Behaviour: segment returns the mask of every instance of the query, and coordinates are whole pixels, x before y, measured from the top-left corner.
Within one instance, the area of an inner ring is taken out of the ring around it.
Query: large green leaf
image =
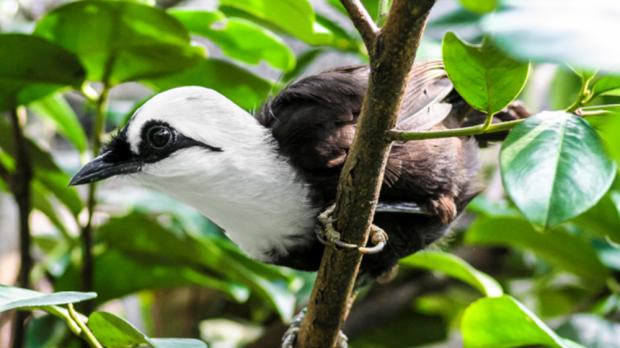
[[[592,87],[592,98],[602,95],[613,95],[620,96],[620,76],[609,75],[607,76],[603,76],[595,81]]]
[[[261,20],[272,24],[284,31],[310,44],[316,45],[329,44],[332,40],[332,34],[325,28],[316,22],[315,17],[315,13],[312,6],[308,0],[247,0],[243,1],[233,0],[219,0],[220,6],[228,7],[245,12]]]
[[[147,337],[127,321],[113,314],[106,312],[94,312],[89,316],[87,324],[95,336],[104,347],[131,347],[143,344],[148,344]]]
[[[295,65],[295,56],[282,39],[270,31],[247,20],[239,18],[227,18],[221,11],[177,10],[169,10],[169,13],[183,23],[190,32],[206,37],[219,46],[224,54],[239,61],[251,64],[257,64],[264,60],[275,68],[286,71],[292,69]]]
[[[509,196],[529,221],[540,227],[545,228],[561,223],[582,213],[593,206],[605,193],[612,183],[616,173],[616,166],[605,154],[604,147],[596,133],[586,121],[574,115],[559,111],[557,112],[543,112],[531,117],[511,131],[502,146],[500,161],[504,186]]]
[[[29,105],[30,109],[40,116],[48,119],[52,121],[58,132],[68,139],[76,148],[81,153],[85,153],[88,147],[85,133],[75,113],[71,107],[61,94],[55,94],[34,102]]]
[[[271,90],[272,86],[271,82],[235,65],[222,60],[212,59],[204,59],[189,70],[171,76],[143,81],[149,86],[159,91],[182,86],[190,85],[201,86],[213,89],[230,99],[241,107],[248,109],[254,109],[259,107],[263,102]]]
[[[463,344],[465,348],[512,347],[539,345],[548,347],[569,348],[580,347],[576,344],[563,339],[556,334],[532,312],[512,297],[506,295],[501,297],[480,299],[469,306],[464,312],[461,325],[461,332],[463,336]]]
[[[37,307],[50,306],[64,304],[75,303],[95,298],[97,295],[91,292],[86,293],[80,292],[69,292],[43,293],[32,290],[0,285],[0,312],[1,312],[13,309]]]
[[[580,277],[591,286],[602,286],[610,273],[602,263],[592,245],[587,241],[562,229],[556,229],[549,233],[542,233],[535,231],[528,222],[521,219],[508,217],[498,218],[478,218],[466,233],[465,241],[470,244],[501,245],[520,248],[531,251],[541,258],[559,269],[568,271]]]
[[[155,348],[207,348],[206,344],[200,340],[192,339],[177,339],[173,338],[159,339],[150,338],[136,328],[124,319],[117,316],[111,313],[103,312],[94,312],[88,319],[88,326],[100,342],[106,347],[114,348],[119,347],[132,347],[140,345],[148,345]]]
[[[70,52],[42,38],[21,34],[0,34],[0,112],[12,109],[19,105],[24,105],[53,92],[58,89],[67,86],[79,87],[84,79],[85,73],[78,59]]]
[[[89,80],[106,82],[112,85],[127,81],[166,75],[186,69],[195,64],[201,54],[201,50],[191,46],[189,33],[178,21],[163,11],[152,7],[132,2],[91,0],[75,2],[60,6],[38,21],[35,34],[46,38],[64,47],[78,56],[87,70]]]
[[[529,71],[529,64],[517,61],[506,55],[485,39],[481,45],[472,45],[459,39],[454,33],[450,32],[444,36],[442,51],[445,67],[450,79],[461,96],[473,107],[488,114],[494,114],[503,109],[519,95],[525,85]]]
[[[498,0],[459,0],[462,6],[468,10],[477,13],[486,13],[495,10],[498,4]]]
[[[243,302],[248,299],[250,291],[241,283],[217,278],[206,273],[183,265],[164,263],[155,256],[149,257],[142,255],[132,255],[112,247],[106,249],[100,248],[101,253],[97,254],[95,260],[94,288],[98,290],[99,295],[96,302],[100,304],[110,300],[132,294],[143,290],[169,288],[190,285],[195,285],[216,290],[239,302]],[[56,289],[70,289],[80,285],[81,277],[81,267],[73,262],[60,277],[56,279]],[[113,272],[109,270],[123,270]]]
[[[400,261],[400,265],[410,267],[428,269],[426,270],[437,271],[463,281],[476,288],[488,297],[495,297],[503,295],[503,291],[500,285],[490,276],[477,270],[463,260],[454,255],[438,251],[424,251],[409,256]]]
[[[494,41],[516,57],[545,62],[568,63],[578,67],[620,72],[620,46],[613,44],[620,29],[620,8],[616,0],[547,0],[543,1],[521,0],[510,0],[495,14],[487,16],[482,23],[484,29],[493,35]]]

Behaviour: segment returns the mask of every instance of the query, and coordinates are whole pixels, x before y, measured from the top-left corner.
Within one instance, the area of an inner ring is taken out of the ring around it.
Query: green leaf
[[[577,216],[595,205],[610,187],[616,174],[616,165],[606,156],[602,142],[586,121],[574,115],[559,111],[553,112],[545,111],[531,117],[512,130],[502,146],[500,161],[503,182],[508,195],[530,222],[545,229]]]
[[[68,183],[70,180],[70,176],[66,173],[59,170],[55,171],[43,170],[37,170],[35,173],[35,179],[41,183],[46,189],[53,193],[56,198],[65,205],[74,216],[77,216],[81,211],[83,207],[83,203],[75,187],[67,187]]]
[[[464,312],[461,325],[461,332],[463,336],[463,344],[465,348],[510,347],[538,345],[563,348],[578,347],[576,344],[567,342],[556,334],[533,313],[512,297],[507,295],[500,297],[480,299],[469,306]]]
[[[75,303],[95,298],[97,294],[90,292],[86,293],[82,292],[59,292],[47,294],[31,290],[1,285],[0,286],[0,312],[15,309],[48,306]]]
[[[454,33],[449,32],[444,36],[442,50],[445,67],[450,79],[461,96],[473,107],[488,114],[494,114],[502,110],[519,95],[526,83],[529,71],[529,64],[514,60],[500,51],[486,39],[479,45],[472,45],[459,39]]]
[[[113,85],[124,82],[153,77],[163,76],[186,69],[194,65],[202,54],[200,49],[191,46],[189,32],[175,19],[159,9],[133,2],[92,0],[75,2],[58,7],[39,20],[36,28],[35,34],[46,38],[64,47],[78,56],[87,70],[89,80],[100,81]]]
[[[620,14],[620,9],[616,0],[593,0],[589,1],[573,0],[548,0],[542,1],[520,0],[511,0],[499,9],[497,13],[487,16],[482,22],[483,29],[492,35],[495,42],[515,57],[543,62],[567,63],[577,67],[620,72],[620,46],[609,43],[616,42],[616,36],[620,29],[620,23],[617,19]]]
[[[596,80],[592,86],[592,98],[602,95],[613,95],[620,96],[620,76],[616,76],[608,75],[609,76],[604,76]]]
[[[489,218],[477,219],[467,232],[465,239],[467,244],[500,245],[529,250],[558,269],[565,270],[578,276],[592,287],[603,285],[610,272],[602,263],[592,245],[587,241],[562,229],[557,229],[547,233],[538,233],[528,222],[521,219],[506,217],[500,218]]]
[[[438,251],[424,251],[409,256],[400,261],[400,265],[410,267],[427,269],[433,271],[438,271],[455,278],[463,281],[474,287],[480,291],[486,296],[491,297],[497,297],[503,295],[503,291],[500,285],[490,276],[477,270],[460,258],[454,255]]]
[[[97,339],[106,347],[132,347],[141,344],[149,344],[146,336],[125,320],[113,314],[105,312],[94,312],[89,316],[87,324]]]
[[[618,229],[618,223],[620,220],[620,211],[614,203],[614,195],[618,194],[618,191],[610,190],[596,205],[583,214],[572,220],[572,222],[583,228],[586,232],[600,236],[609,238],[616,243],[620,243],[620,229]]]
[[[39,116],[48,119],[52,121],[58,132],[68,139],[76,148],[81,153],[85,153],[88,147],[87,142],[87,138],[83,129],[75,113],[60,93],[51,95],[30,104],[28,107],[32,110]]]
[[[156,256],[134,255],[110,246],[102,253],[96,255],[94,267],[95,271],[94,278],[94,287],[98,290],[99,296],[96,303],[100,304],[115,298],[118,298],[144,290],[168,288],[191,285],[195,285],[219,291],[237,302],[245,302],[250,295],[249,289],[240,283],[217,278],[201,270],[196,270],[178,263],[173,264],[160,260]],[[81,277],[81,266],[72,262],[61,276],[56,279],[56,289],[71,289],[80,285]],[[108,270],[124,270],[121,272],[112,272]]]
[[[315,45],[329,44],[332,40],[332,35],[328,30],[317,23],[315,19],[315,13],[312,6],[308,0],[249,0],[245,1],[231,0],[219,0],[220,6],[224,6],[243,11],[259,19],[270,23],[282,30],[310,44]]]
[[[224,54],[239,61],[251,64],[257,64],[264,60],[275,68],[286,71],[291,70],[295,65],[295,56],[282,39],[270,31],[247,20],[239,18],[227,18],[222,12],[216,11],[179,10],[170,10],[169,13],[186,26],[192,33],[204,36],[219,46]]]
[[[459,0],[462,6],[468,10],[475,13],[484,13],[491,12],[495,10],[498,4],[498,0]]]
[[[159,338],[149,338],[126,320],[111,313],[103,312],[94,312],[88,319],[88,326],[100,342],[106,347],[114,348],[127,347],[132,347],[143,344],[149,345],[155,348],[207,348],[205,343],[197,339]]]
[[[85,73],[77,57],[66,50],[41,38],[22,34],[0,34],[0,112],[12,109],[19,105],[25,105],[37,99],[45,96],[62,87],[71,86],[78,88],[83,82]]]
[[[32,204],[33,208],[43,213],[49,220],[63,235],[68,236],[70,235],[69,231],[68,231],[64,221],[59,216],[53,203],[50,199],[50,194],[41,183],[37,181],[33,181],[31,184],[32,190]]]
[[[203,342],[199,340],[195,339],[189,339],[167,338],[150,338],[149,343],[155,348],[207,348],[207,345]]]
[[[263,102],[269,93],[272,87],[271,82],[260,77],[242,68],[222,60],[212,59],[204,59],[192,68],[176,75],[155,79],[146,80],[145,83],[159,92],[171,88],[190,85],[206,87],[217,91],[245,109],[254,109],[259,107]]]
[[[308,50],[301,53],[297,58],[297,62],[294,68],[286,73],[282,78],[282,82],[289,82],[299,77],[307,67],[315,61],[321,54],[325,52],[325,49],[321,48],[313,48]]]

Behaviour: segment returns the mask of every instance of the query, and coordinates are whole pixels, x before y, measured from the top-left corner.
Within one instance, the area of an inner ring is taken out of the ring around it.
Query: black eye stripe
[[[146,163],[153,163],[162,160],[178,150],[196,146],[204,148],[210,151],[219,152],[223,151],[221,148],[209,145],[186,136],[178,132],[173,128],[169,126],[166,122],[158,121],[148,121],[143,125],[141,133],[141,139],[139,147],[139,157]]]

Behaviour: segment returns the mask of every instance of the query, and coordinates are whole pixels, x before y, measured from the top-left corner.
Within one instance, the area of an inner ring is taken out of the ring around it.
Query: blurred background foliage
[[[33,174],[31,183],[33,212],[30,217],[34,266],[28,280],[32,288],[46,292],[93,291],[98,295],[61,293],[55,298],[14,288],[0,288],[0,309],[41,308],[28,321],[25,347],[78,347],[79,343],[65,304],[86,300],[99,311],[89,318],[89,328],[102,340],[114,346],[148,345],[173,347],[180,343],[201,346],[197,341],[161,341],[149,337],[195,337],[214,347],[276,347],[287,323],[308,298],[315,275],[253,262],[241,253],[218,228],[194,210],[160,194],[113,180],[87,192],[66,186],[70,177],[150,95],[175,86],[198,85],[214,89],[249,111],[256,111],[266,99],[291,81],[326,68],[367,62],[365,49],[338,0],[228,0],[210,1],[146,0],[124,1],[0,0],[0,112],[12,113],[22,126]],[[598,0],[585,6],[578,1],[469,1],[440,0],[434,9],[417,60],[441,59],[443,36],[449,30],[457,33],[449,44],[480,41],[490,31],[493,43],[512,59],[533,61],[519,97],[531,111],[559,109],[595,114],[581,124],[561,124],[574,130],[595,129],[587,140],[603,137],[607,151],[593,145],[588,155],[568,149],[562,153],[569,164],[550,177],[540,175],[541,185],[557,185],[561,191],[593,176],[602,178],[587,191],[558,203],[557,213],[540,216],[538,208],[514,198],[528,188],[507,178],[519,159],[501,165],[511,199],[506,195],[500,174],[499,145],[483,150],[485,189],[454,227],[454,233],[431,251],[403,259],[398,276],[390,283],[373,285],[363,290],[345,327],[353,347],[468,347],[542,345],[560,347],[620,347],[620,182],[612,181],[618,169],[606,154],[620,161],[620,105],[619,45],[613,43],[620,11],[611,1]],[[17,213],[10,195],[16,183],[8,183],[17,166],[16,134],[8,116],[0,118],[0,181],[0,239],[0,283],[14,284],[17,276]],[[0,313],[0,347],[9,346],[11,311]],[[377,20],[386,1],[364,0],[367,9]],[[83,234],[93,225],[92,256],[84,254]],[[527,153],[539,159],[554,155],[540,143]],[[85,281],[84,261],[92,260],[92,281]],[[458,71],[458,64],[474,58],[453,56]]]

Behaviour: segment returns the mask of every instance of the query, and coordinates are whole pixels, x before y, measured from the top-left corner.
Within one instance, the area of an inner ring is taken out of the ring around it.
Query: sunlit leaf
[[[620,76],[607,75],[609,76],[604,76],[595,81],[592,87],[592,98],[602,95],[620,95]]]
[[[485,218],[477,219],[467,232],[465,239],[468,244],[500,245],[524,249],[532,252],[555,267],[575,274],[580,277],[591,286],[600,286],[605,282],[609,272],[602,263],[592,245],[587,241],[562,229],[553,230],[546,233],[537,232],[528,222],[518,218],[502,217],[500,218]]]
[[[608,190],[616,174],[616,165],[606,156],[602,142],[586,121],[574,115],[559,112],[543,112],[531,117],[511,131],[502,146],[500,161],[504,186],[509,196],[529,221],[545,229],[563,222],[580,214],[592,207]]]
[[[282,39],[270,31],[245,19],[237,18],[227,18],[222,12],[216,11],[183,10],[177,9],[168,11],[173,16],[183,23],[190,32],[206,37],[220,47],[224,54],[239,61],[251,64],[257,64],[264,60],[275,68],[287,71],[295,67],[295,56]]]
[[[465,348],[508,347],[513,347],[537,345],[542,345],[547,347],[570,348],[579,347],[579,345],[563,339],[556,334],[532,312],[512,297],[506,295],[501,297],[489,298],[484,298],[475,302],[466,309],[463,315],[461,326],[461,332],[463,336],[463,344]]]
[[[41,38],[22,34],[0,34],[0,112],[12,109],[19,105],[24,105],[49,94],[62,87],[71,86],[78,88],[84,80],[85,72],[76,56],[61,47]]]
[[[502,287],[490,276],[477,270],[463,260],[452,254],[436,251],[424,251],[409,256],[401,260],[400,264],[407,267],[422,268],[427,270],[440,272],[463,281],[476,288],[488,297],[495,297],[503,295]]]
[[[1,312],[13,309],[24,308],[48,306],[75,303],[95,298],[97,295],[91,292],[86,293],[82,292],[67,292],[45,293],[32,290],[0,285],[0,312]]]
[[[477,13],[486,13],[495,10],[498,4],[498,0],[459,0],[462,6],[468,10]]]
[[[220,6],[228,7],[243,11],[248,13],[255,17],[272,24],[284,31],[306,42],[314,45],[329,44],[332,39],[332,35],[328,30],[317,23],[315,19],[315,14],[311,4],[308,0],[251,0],[247,1],[227,0],[219,0]]]
[[[74,2],[58,7],[39,20],[35,31],[36,35],[44,37],[58,44],[77,55],[87,70],[89,80],[106,82],[112,85],[123,82],[152,77],[163,76],[186,69],[194,65],[202,54],[200,49],[190,46],[189,33],[177,20],[157,8],[132,2],[91,0]]]
[[[126,320],[111,313],[103,312],[94,312],[88,319],[88,326],[99,341],[106,347],[132,347],[144,344],[156,348],[207,348],[205,343],[196,339],[162,338],[150,338],[136,328]]]
[[[503,109],[519,95],[525,85],[529,70],[529,64],[514,60],[499,50],[486,39],[481,45],[472,45],[459,39],[454,33],[450,32],[444,36],[442,50],[445,67],[450,79],[461,96],[473,107],[488,114],[493,114]]]
[[[148,344],[147,337],[127,321],[113,314],[105,312],[93,312],[88,319],[88,326],[100,343],[107,347],[132,347],[141,344]]]
[[[616,36],[620,29],[620,8],[616,0],[548,0],[542,1],[520,0],[509,0],[494,14],[487,16],[482,23],[483,28],[492,35],[495,42],[514,56],[527,60],[561,63],[567,63],[578,67],[620,72],[620,46],[611,43],[616,41]]]
[[[271,82],[260,77],[242,68],[228,62],[222,60],[212,59],[204,59],[193,67],[181,73],[166,77],[144,81],[148,85],[159,91],[177,87],[190,85],[206,87],[216,90],[240,106],[247,109],[253,109],[257,108],[264,102],[272,87]]]
[[[39,116],[43,117],[52,121],[58,132],[68,139],[76,148],[79,152],[84,153],[88,148],[86,135],[75,113],[68,103],[61,94],[55,94],[36,101],[27,106]]]

